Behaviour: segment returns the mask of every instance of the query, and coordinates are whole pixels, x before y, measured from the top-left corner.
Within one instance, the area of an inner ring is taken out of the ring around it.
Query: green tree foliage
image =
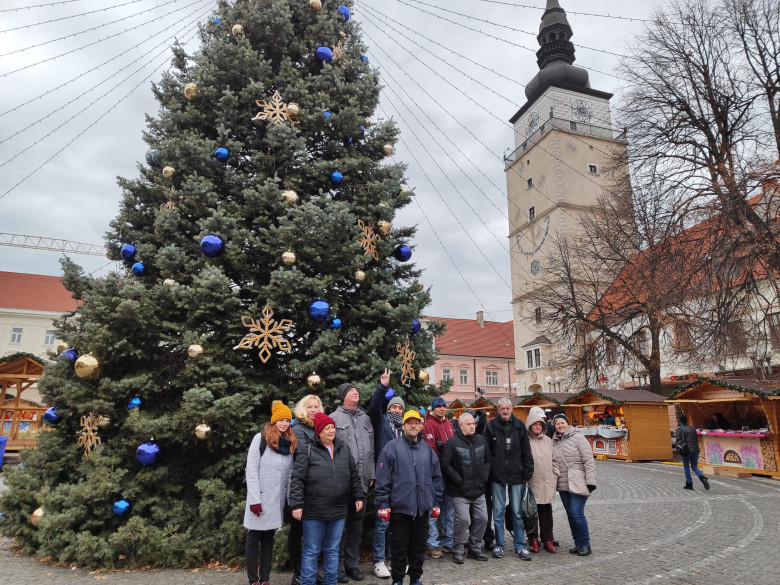
[[[439,326],[411,335],[412,322],[431,299],[412,263],[394,260],[393,249],[411,241],[415,228],[396,226],[377,243],[378,261],[363,250],[358,222],[393,221],[396,211],[410,202],[412,194],[403,187],[403,167],[388,162],[385,146],[395,143],[398,129],[390,122],[372,119],[379,96],[378,74],[362,56],[364,49],[354,18],[344,23],[336,0],[323,0],[321,11],[313,10],[305,0],[239,0],[218,5],[218,16],[202,26],[200,51],[191,57],[176,45],[171,69],[153,89],[161,108],[144,134],[150,153],[135,179],[118,179],[124,196],[106,239],[111,256],[118,259],[122,244],[132,243],[138,251],[124,271],[90,279],[71,261],[63,261],[65,285],[83,304],[57,324],[58,335],[81,354],[92,353],[102,362],[98,378],[80,379],[69,361],[61,358],[48,367],[40,388],[47,402],[59,408],[60,420],[42,435],[37,450],[24,452],[24,466],[6,471],[7,492],[0,501],[6,519],[1,528],[24,551],[86,566],[175,566],[239,558],[243,550],[244,466],[247,446],[267,418],[274,398],[291,405],[308,392],[307,377],[315,372],[325,380],[320,393],[330,411],[335,405],[336,386],[346,380],[357,384],[366,403],[384,367],[393,369],[392,384],[410,405],[428,404],[435,387],[402,386],[397,345],[411,339],[415,371],[434,363],[432,338]],[[243,315],[259,319],[266,304],[272,306],[275,321],[290,319],[294,326],[282,334],[291,349],[273,348],[266,364],[257,349],[236,348],[249,329],[242,324]],[[299,104],[298,124],[251,119],[261,110],[255,100],[270,100],[277,90],[285,103]],[[91,412],[111,419],[98,433],[102,443],[87,457],[77,442],[81,417]],[[342,323],[341,330],[311,319],[306,311],[313,300],[324,299]],[[136,459],[136,448],[151,439],[162,448],[158,463],[145,468]],[[213,233],[225,243],[224,254],[212,259],[201,253],[200,240]],[[318,46],[337,47],[343,38],[344,53],[325,64],[314,58]],[[113,516],[112,504],[123,497],[133,504],[129,517]],[[202,421],[213,429],[209,439],[199,440],[192,431]],[[46,511],[37,529],[28,520],[38,506]],[[205,350],[200,358],[187,357],[190,344],[200,344]],[[143,262],[147,274],[138,277],[128,269],[133,262]],[[298,257],[294,265],[284,265],[281,254],[289,250]],[[184,87],[196,83],[197,97],[186,99]],[[229,149],[228,161],[215,158],[216,148]],[[143,407],[129,410],[128,401],[138,396]],[[295,190],[298,202],[285,201],[285,190]],[[342,172],[344,181],[334,186],[331,173]],[[162,175],[167,166],[176,170],[170,180]],[[366,272],[362,283],[354,277],[357,270]],[[243,34],[233,34],[235,24],[243,26]]]

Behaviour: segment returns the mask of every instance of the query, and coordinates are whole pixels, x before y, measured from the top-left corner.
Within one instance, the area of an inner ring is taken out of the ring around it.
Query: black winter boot
[[[700,481],[701,481],[705,488],[705,490],[709,490],[710,489],[710,485],[707,477],[703,476],[699,476]]]
[[[300,565],[296,565],[293,569],[293,576],[290,585],[301,585],[300,576],[301,572]]]
[[[694,490],[692,482],[686,482],[684,488],[684,489],[689,490]]]

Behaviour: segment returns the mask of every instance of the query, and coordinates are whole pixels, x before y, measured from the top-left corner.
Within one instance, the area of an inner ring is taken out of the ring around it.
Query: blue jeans
[[[454,514],[454,508],[452,498],[447,494],[445,489],[440,507],[440,514],[439,518],[428,517],[429,526],[427,544],[427,549],[437,548],[440,546],[452,548],[453,544]],[[437,520],[441,520],[441,541],[439,537],[439,531],[437,525]]]
[[[703,473],[699,470],[697,465],[699,457],[699,452],[698,452],[687,455],[681,455],[685,476],[687,484],[693,482],[690,471],[692,468],[697,477],[703,477]]]
[[[525,531],[523,517],[521,508],[522,488],[522,484],[506,486],[493,482],[492,487],[493,516],[495,536],[495,545],[505,549],[505,512],[507,492],[509,490],[509,500],[513,515],[513,528],[514,550],[518,550],[525,547]]]
[[[345,518],[329,521],[323,520],[303,519],[303,549],[301,565],[301,575],[300,580],[302,585],[315,585],[317,570],[317,558],[322,552],[323,562],[323,585],[337,585],[337,579],[340,541],[344,528]]]
[[[377,517],[375,519],[373,542],[372,551],[373,563],[379,563],[384,561],[386,557],[386,533],[390,522]]]
[[[590,541],[588,524],[584,514],[584,508],[588,498],[585,496],[576,494],[566,491],[561,491],[559,494],[563,505],[566,511],[571,532],[574,540],[575,546],[590,546]]]

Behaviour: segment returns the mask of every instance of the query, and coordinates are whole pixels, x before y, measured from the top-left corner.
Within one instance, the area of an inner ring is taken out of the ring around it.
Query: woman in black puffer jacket
[[[300,449],[294,465],[290,489],[289,502],[295,519],[302,521],[304,545],[301,566],[301,585],[315,585],[318,555],[323,554],[323,585],[337,585],[338,551],[349,503],[354,500],[357,512],[363,508],[364,494],[357,468],[347,445],[335,438],[335,425],[334,420],[320,412],[314,416],[315,438],[305,447]]]

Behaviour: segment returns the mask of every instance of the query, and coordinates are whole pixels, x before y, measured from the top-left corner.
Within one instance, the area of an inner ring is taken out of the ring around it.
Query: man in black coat
[[[454,512],[454,533],[453,563],[464,564],[464,548],[468,537],[468,558],[486,562],[489,558],[481,552],[481,542],[487,523],[488,518],[484,492],[490,473],[490,456],[485,439],[476,433],[476,424],[473,416],[468,413],[462,413],[458,421],[458,428],[452,438],[444,444],[442,455],[440,462],[447,489],[453,500]],[[467,535],[469,520],[471,520],[470,534]]]
[[[491,473],[494,527],[495,531],[495,545],[492,557],[499,558],[504,555],[505,542],[504,527],[505,529],[504,514],[508,491],[513,517],[514,554],[523,560],[531,561],[531,556],[525,545],[525,533],[521,505],[523,485],[532,478],[534,466],[528,434],[524,423],[513,415],[511,401],[507,398],[501,398],[497,404],[498,415],[487,423],[485,434],[491,458]]]

